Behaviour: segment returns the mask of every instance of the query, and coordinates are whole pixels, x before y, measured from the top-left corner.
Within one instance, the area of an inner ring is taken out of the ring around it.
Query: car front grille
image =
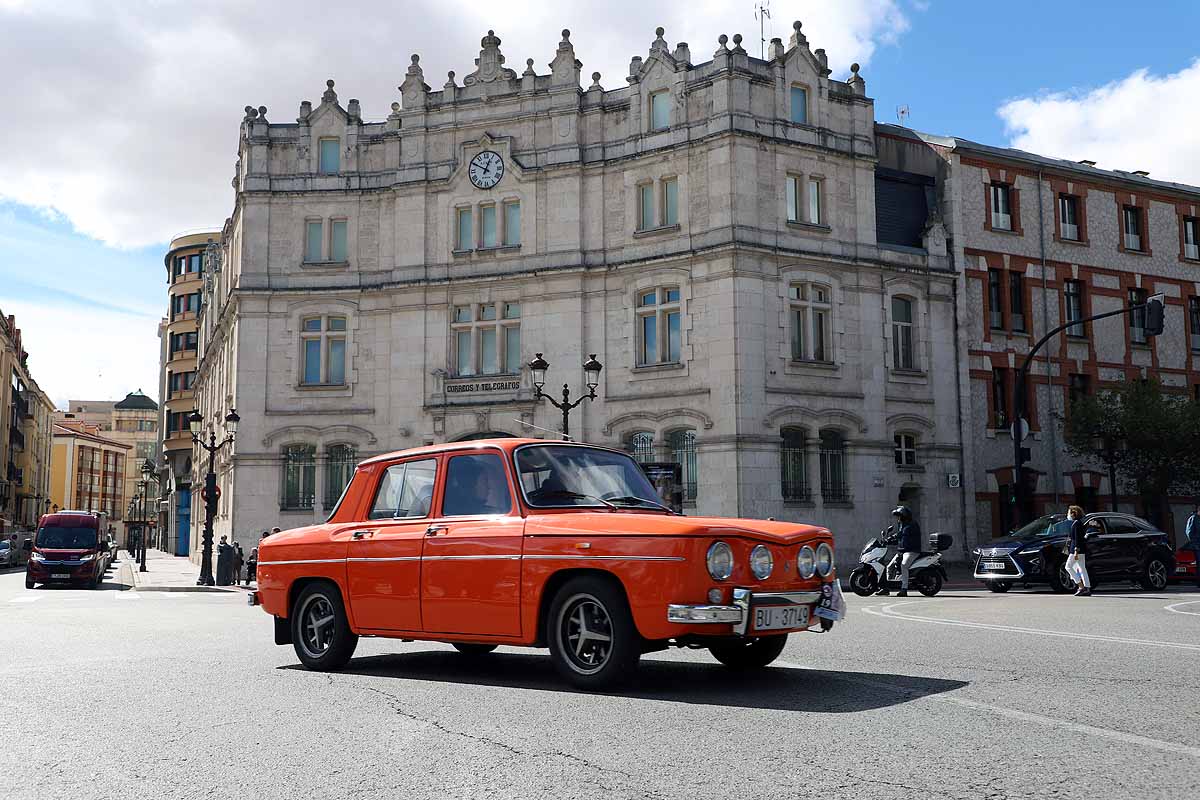
[[[1014,561],[1007,551],[1003,551],[1003,555],[988,555],[988,550],[983,550],[976,566],[976,573],[983,574],[1009,576],[1015,577],[1021,574]],[[1002,564],[1003,568],[997,569],[993,564]]]

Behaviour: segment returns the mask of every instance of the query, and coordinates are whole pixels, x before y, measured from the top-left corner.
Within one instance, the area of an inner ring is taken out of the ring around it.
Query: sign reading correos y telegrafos
[[[507,380],[503,381],[477,381],[461,383],[448,383],[445,387],[446,393],[470,393],[493,392],[509,392],[518,390],[520,386],[520,380]]]

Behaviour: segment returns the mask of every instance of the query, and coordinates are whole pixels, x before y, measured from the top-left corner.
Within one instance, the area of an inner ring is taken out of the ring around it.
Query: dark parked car
[[[1163,590],[1175,569],[1175,560],[1168,535],[1141,518],[1122,513],[1100,512],[1086,515],[1086,565],[1093,584],[1133,581],[1150,590]],[[995,592],[1005,592],[1014,585],[1048,584],[1056,593],[1069,592],[1075,585],[1065,571],[1065,549],[1069,528],[1062,513],[1041,517],[1009,534],[973,551],[976,560],[974,576]]]

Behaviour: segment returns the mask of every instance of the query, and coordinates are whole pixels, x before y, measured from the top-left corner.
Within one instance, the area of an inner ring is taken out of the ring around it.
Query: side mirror
[[[22,550],[26,552],[31,552],[32,548],[32,540],[28,539],[23,541],[22,546]]]

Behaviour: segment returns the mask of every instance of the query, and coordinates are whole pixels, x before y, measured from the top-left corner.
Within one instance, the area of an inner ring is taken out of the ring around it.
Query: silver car
[[[0,541],[0,567],[15,567],[20,565],[20,551],[11,540],[6,538]]]

